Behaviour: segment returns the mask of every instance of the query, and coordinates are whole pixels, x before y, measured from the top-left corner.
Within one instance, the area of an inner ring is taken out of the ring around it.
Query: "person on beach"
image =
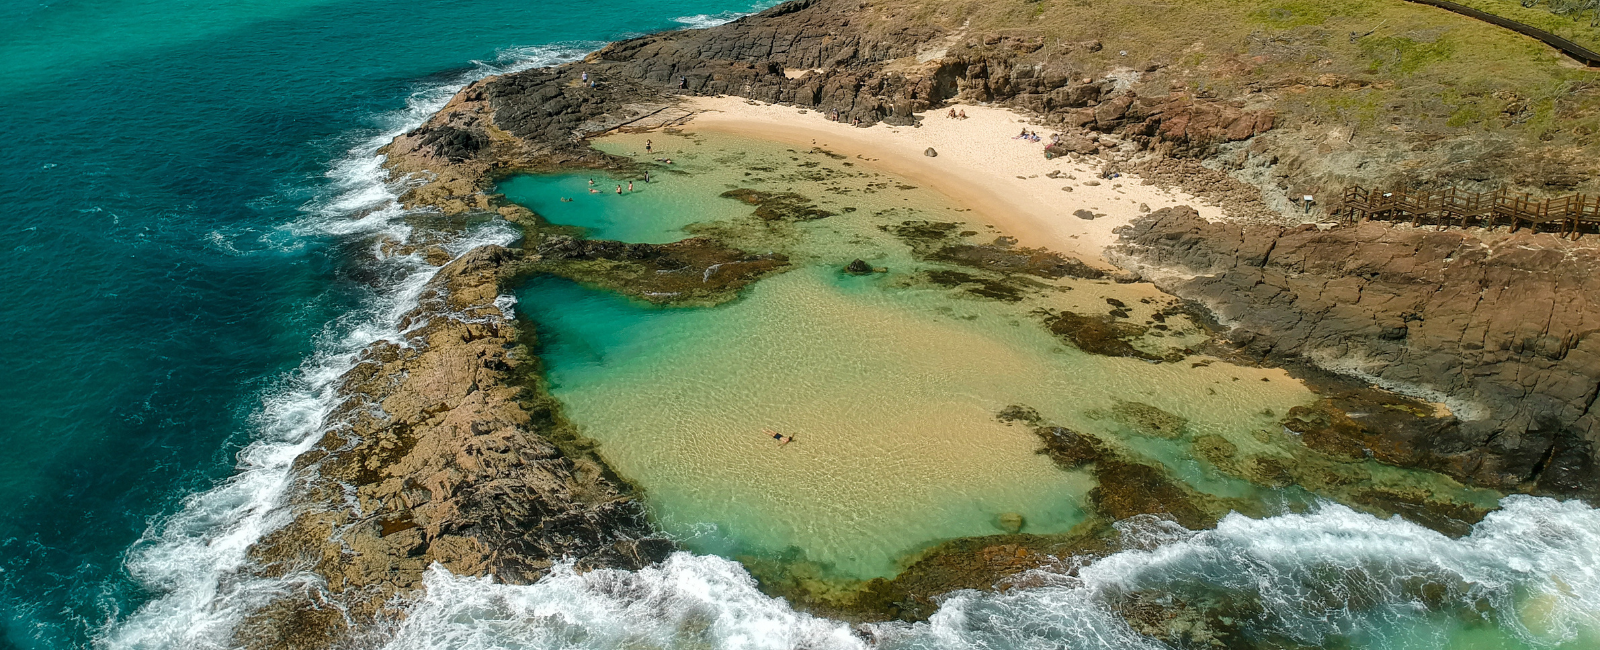
[[[589,80],[589,76],[587,72],[583,72],[581,77],[583,82],[587,83]]]
[[[957,117],[956,109],[952,107],[948,112],[946,116],[947,119],[956,119]]]
[[[963,108],[959,113],[958,117],[963,120],[968,118]]]
[[[647,139],[645,146],[646,151],[647,155],[651,153],[653,148],[652,141]]]
[[[785,445],[792,441],[793,437],[784,435],[766,428],[762,428],[763,432],[770,435],[774,440],[778,441],[780,447]]]

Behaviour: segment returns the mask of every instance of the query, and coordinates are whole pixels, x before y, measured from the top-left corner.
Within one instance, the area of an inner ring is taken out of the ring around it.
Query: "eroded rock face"
[[[547,397],[509,382],[532,359],[516,343],[516,331],[494,304],[501,275],[515,258],[513,251],[492,245],[473,250],[443,268],[425,289],[418,308],[404,318],[411,328],[403,345],[381,341],[362,353],[360,363],[346,375],[341,391],[346,399],[330,417],[326,436],[294,463],[300,487],[291,494],[293,520],[252,547],[256,573],[272,577],[310,569],[325,579],[323,588],[281,598],[239,626],[237,642],[250,647],[311,647],[329,645],[384,616],[391,597],[420,589],[423,571],[435,561],[459,575],[493,575],[511,583],[531,583],[564,557],[585,566],[640,567],[663,558],[674,545],[654,535],[641,507],[595,458],[563,453],[549,438],[560,430]],[[332,602],[345,614],[324,616]]]
[[[1141,218],[1121,231],[1120,253],[1150,276],[1167,274],[1162,288],[1210,306],[1219,319],[1233,326],[1228,339],[1243,352],[1259,358],[1304,359],[1329,369],[1358,373],[1397,388],[1442,399],[1456,412],[1444,422],[1431,422],[1425,436],[1372,423],[1362,428],[1307,412],[1305,420],[1321,444],[1338,454],[1333,436],[1341,429],[1363,433],[1337,438],[1380,460],[1424,467],[1482,485],[1560,495],[1600,495],[1600,467],[1596,455],[1600,424],[1592,412],[1600,377],[1600,304],[1589,298],[1600,293],[1600,255],[1584,245],[1544,235],[1522,234],[1483,239],[1464,231],[1423,231],[1372,223],[1341,226],[1324,231],[1310,225],[1290,229],[1205,222],[1190,208],[1167,208]]]

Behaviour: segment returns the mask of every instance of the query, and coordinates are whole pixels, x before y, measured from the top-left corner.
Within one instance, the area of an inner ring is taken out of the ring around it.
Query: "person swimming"
[[[779,443],[779,446],[783,446],[793,441],[793,436],[785,436],[785,435],[763,427],[762,432],[771,435],[771,437]]]

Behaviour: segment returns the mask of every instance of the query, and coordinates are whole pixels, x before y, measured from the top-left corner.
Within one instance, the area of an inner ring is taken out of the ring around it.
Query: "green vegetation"
[[[1588,2],[1590,10],[1562,11],[1569,5],[1576,5],[1580,3],[1545,0],[1536,0],[1533,7],[1526,7],[1518,0],[1450,0],[1457,3],[1523,23],[1555,34],[1595,51],[1600,51],[1600,27],[1595,21],[1600,15],[1600,7]]]
[[[1470,161],[1496,171],[1494,179],[1568,192],[1576,181],[1600,190],[1600,143],[1600,69],[1586,68],[1545,44],[1511,30],[1442,9],[1401,0],[1062,0],[953,0],[931,4],[916,0],[884,0],[873,3],[885,31],[929,21],[956,35],[950,55],[979,57],[1016,56],[1024,64],[1038,64],[1076,77],[1139,73],[1131,88],[1143,98],[1176,92],[1274,109],[1282,139],[1297,130],[1322,151],[1349,151],[1346,165],[1385,159],[1385,168],[1425,165],[1415,158],[1439,150],[1430,168]],[[1516,0],[1457,0],[1461,3],[1533,25],[1600,50],[1600,28],[1590,27],[1590,14],[1552,14],[1548,2],[1526,9]],[[1571,161],[1558,187],[1548,182],[1551,167],[1542,163],[1552,155]],[[1016,44],[1042,38],[1043,48],[1030,49]],[[1507,179],[1508,170],[1536,170],[1516,179]],[[1327,171],[1323,172],[1349,178],[1350,169]]]

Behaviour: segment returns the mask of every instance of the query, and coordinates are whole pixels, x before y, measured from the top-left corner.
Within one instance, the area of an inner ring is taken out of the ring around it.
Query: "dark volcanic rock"
[[[865,261],[858,258],[847,264],[843,271],[853,275],[866,275],[874,273],[875,269]]]
[[[975,296],[1011,302],[1020,301],[1024,296],[1024,288],[1006,279],[993,279],[959,271],[949,270],[933,270],[926,273],[930,282],[944,287],[964,287],[965,291]]]
[[[1150,360],[1160,360],[1160,357],[1135,348],[1130,341],[1144,335],[1147,331],[1147,327],[1120,321],[1111,315],[1087,316],[1067,311],[1046,314],[1046,325],[1053,333],[1087,353],[1105,356],[1128,357]]]
[[[1592,408],[1600,383],[1600,307],[1586,296],[1600,295],[1600,257],[1591,249],[1545,235],[1522,234],[1483,240],[1461,231],[1404,230],[1374,222],[1321,230],[1309,225],[1291,229],[1208,223],[1188,208],[1165,208],[1137,220],[1122,231],[1121,253],[1143,264],[1202,275],[1163,288],[1212,307],[1219,319],[1234,325],[1227,337],[1243,352],[1264,359],[1304,359],[1335,370],[1357,372],[1415,394],[1445,396],[1457,413],[1404,428],[1354,420],[1325,413],[1303,413],[1309,443],[1334,453],[1371,455],[1383,461],[1424,467],[1487,486],[1561,495],[1600,495],[1600,463],[1595,459],[1600,427]]]
[[[1006,407],[996,414],[997,419],[1003,422],[1021,422],[1029,424],[1038,424],[1042,419],[1040,414],[1033,408],[1023,405],[1018,405],[1014,404]]]
[[[1046,454],[1058,465],[1067,469],[1073,469],[1096,461],[1107,453],[1103,443],[1092,435],[1076,432],[1064,427],[1054,426],[1052,427],[1041,427],[1035,430],[1045,445],[1041,452]]]
[[[570,236],[545,234],[536,248],[538,255],[527,270],[563,276],[580,282],[602,285],[620,293],[656,303],[716,303],[732,298],[742,287],[788,266],[788,258],[777,254],[752,254],[726,246],[709,237],[697,237],[666,244],[629,243],[578,239]]]
[[[978,245],[964,244],[951,244],[928,254],[929,259],[960,264],[993,271],[1020,273],[1051,279],[1070,277],[1088,279],[1099,279],[1105,277],[1105,273],[1078,260],[1042,249],[1006,246],[993,244]]]
[[[236,631],[237,644],[255,647],[318,647],[334,643],[385,615],[391,599],[421,588],[423,572],[434,562],[462,575],[492,574],[509,583],[532,583],[556,562],[569,558],[584,567],[641,567],[662,559],[674,545],[654,535],[643,508],[596,457],[558,444],[573,437],[554,416],[554,400],[535,390],[513,386],[530,368],[516,331],[495,304],[500,279],[517,255],[496,245],[473,250],[442,269],[424,289],[417,308],[401,323],[424,323],[408,332],[405,346],[384,340],[369,347],[342,380],[343,403],[330,415],[324,438],[294,461],[297,485],[285,512],[293,518],[251,547],[252,573],[272,577],[313,570],[326,580],[320,590],[289,593],[250,615]]]
[[[732,198],[757,207],[753,215],[765,221],[809,221],[834,216],[834,213],[817,207],[812,201],[798,194],[787,192],[767,192],[749,189],[737,189],[724,192],[719,196]]]

